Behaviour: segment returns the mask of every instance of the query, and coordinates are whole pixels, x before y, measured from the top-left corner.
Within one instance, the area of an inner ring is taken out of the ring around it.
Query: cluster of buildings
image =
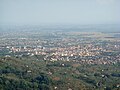
[[[60,61],[58,60],[66,61],[70,61],[77,62],[83,64],[114,64],[118,62],[120,62],[120,40],[116,41],[100,40],[95,39],[97,38],[76,36],[78,35],[56,34],[54,35],[50,34],[45,36],[43,35],[35,37],[36,36],[31,34],[30,33],[31,37],[21,38],[22,37],[18,37],[12,38],[14,37],[8,38],[2,37],[0,44],[0,50],[6,49],[10,52],[8,53],[12,53],[17,56],[27,55],[31,56],[38,55],[42,56],[44,60],[55,61]]]
[[[7,47],[10,51],[10,53],[13,53],[17,55],[30,55],[28,56],[40,55],[42,56],[44,60],[48,60],[53,62],[56,61],[62,60],[63,61],[70,61],[79,63],[84,64],[114,64],[118,62],[120,62],[120,46],[119,44],[109,43],[107,41],[107,45],[106,43],[103,44],[99,43],[101,44],[95,43],[86,43],[82,44],[80,43],[76,45],[65,45],[65,41],[63,45],[61,40],[61,45],[56,45],[56,41],[54,44],[54,39],[51,44],[51,41],[46,41],[47,44],[44,43],[44,44],[36,46],[13,46],[11,47],[7,46],[6,49]],[[68,42],[70,40],[67,40],[67,44]]]

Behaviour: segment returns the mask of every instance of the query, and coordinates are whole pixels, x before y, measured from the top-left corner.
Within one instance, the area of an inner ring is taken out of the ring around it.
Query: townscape
[[[0,90],[120,90],[120,0],[0,0]]]
[[[43,58],[43,60],[56,61],[68,61],[77,62],[83,64],[115,64],[118,62],[120,62],[120,41],[118,37],[111,36],[107,36],[111,34],[107,34],[99,32],[91,32],[93,33],[85,32],[68,32],[64,33],[60,32],[52,32],[50,33],[49,33],[44,36],[43,36],[41,32],[39,35],[39,32],[36,36],[34,35],[37,33],[31,33],[29,38],[25,37],[16,37],[8,38],[2,37],[1,40],[0,47],[2,51],[2,48],[4,52],[4,49],[8,50],[8,55],[6,53],[6,56],[13,55],[16,56],[21,56],[26,55],[30,56],[37,55],[41,55]],[[14,35],[17,35],[17,33],[14,33]],[[35,36],[34,38],[31,36]],[[119,32],[118,35],[120,35]]]
[[[69,30],[65,32],[62,30],[57,31],[51,30],[51,32],[37,30],[32,32],[28,30],[25,30],[29,28],[24,28],[23,31],[20,30],[12,32],[10,31],[4,32],[6,31],[0,32],[0,81],[0,87],[2,90],[6,90],[10,87],[12,87],[12,90],[18,89],[29,90],[35,89],[36,90],[119,90],[120,88],[120,69],[119,71],[120,65],[120,33],[116,32],[113,33],[109,32],[85,32],[75,31]],[[8,87],[4,87],[4,85],[6,86]]]

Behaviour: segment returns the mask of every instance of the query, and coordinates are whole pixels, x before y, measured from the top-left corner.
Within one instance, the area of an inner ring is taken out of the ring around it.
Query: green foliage
[[[77,63],[61,61],[53,62],[41,60],[41,56],[36,56],[28,57],[30,56],[24,57],[26,56],[22,57],[0,57],[0,90],[54,90],[54,89],[56,86],[58,90],[67,90],[70,88],[73,90],[100,90],[119,90],[120,87],[118,87],[120,80],[120,69],[119,71],[120,66],[118,62],[118,64],[110,65],[81,65]]]

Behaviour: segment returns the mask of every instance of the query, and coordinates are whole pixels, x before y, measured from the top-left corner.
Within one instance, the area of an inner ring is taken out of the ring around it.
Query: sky
[[[120,0],[0,0],[0,24],[39,24],[47,24],[51,23],[56,24],[56,23],[67,24],[116,24],[120,23]]]

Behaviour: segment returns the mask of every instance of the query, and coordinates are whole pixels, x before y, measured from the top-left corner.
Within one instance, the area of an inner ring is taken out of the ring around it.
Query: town
[[[52,30],[51,28],[46,29],[44,31],[37,27],[16,27],[12,28],[9,28],[4,30],[0,32],[0,87],[4,90],[8,90],[9,87],[13,90],[19,89],[24,90],[84,90],[119,90],[120,86],[120,69],[119,71],[120,65],[120,33],[118,32],[84,32],[76,30],[71,29],[67,30],[66,29],[56,30],[58,29]],[[47,32],[51,29],[51,32]]]
[[[118,62],[120,62],[120,42],[119,38],[110,36],[107,36],[112,34],[107,34],[99,32],[58,32],[54,32],[48,33],[45,35],[41,33],[37,33],[33,32],[32,33],[28,32],[30,36],[26,37],[27,35],[22,34],[24,33],[19,34],[19,36],[15,37],[14,35],[17,35],[17,31],[16,33],[12,33],[7,36],[12,38],[5,38],[4,35],[1,39],[0,48],[4,51],[3,49],[7,50],[9,52],[5,55],[8,56],[12,55],[20,57],[24,55],[31,56],[36,55],[40,55],[43,59],[44,60],[48,60],[53,62],[62,60],[60,61],[76,62],[82,64],[115,64]],[[14,36],[14,38],[12,37]],[[116,33],[115,34],[116,36]],[[24,37],[21,37],[22,36]]]

